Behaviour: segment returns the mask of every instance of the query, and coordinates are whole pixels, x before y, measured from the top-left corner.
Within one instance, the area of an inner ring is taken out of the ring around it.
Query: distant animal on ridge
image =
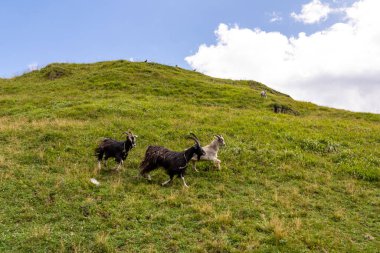
[[[198,171],[196,167],[196,163],[199,161],[213,161],[217,166],[218,170],[220,170],[220,165],[221,161],[217,157],[219,148],[226,145],[224,138],[220,135],[215,135],[215,138],[209,145],[202,147],[206,154],[201,156],[200,159],[196,159],[198,158],[194,156],[191,160],[193,169],[196,171]]]
[[[138,136],[133,134],[132,131],[124,132],[126,135],[126,141],[117,141],[110,138],[106,138],[101,141],[98,146],[95,150],[95,154],[98,160],[98,169],[101,170],[101,162],[104,158],[104,165],[107,166],[107,162],[108,158],[113,157],[118,164],[116,170],[119,170],[123,164],[124,161],[127,157],[130,150],[136,146],[136,139]]]
[[[261,92],[261,97],[263,98],[267,98],[267,94],[265,90],[264,90],[262,91]]]
[[[162,187],[163,186],[169,183],[173,180],[174,176],[177,176],[181,178],[185,187],[189,187],[188,186],[185,181],[184,175],[189,162],[195,154],[199,160],[201,156],[206,154],[202,148],[198,139],[195,134],[191,133],[189,137],[195,141],[195,144],[191,147],[182,152],[172,151],[164,147],[160,146],[149,146],[146,151],[144,160],[141,162],[140,169],[140,174],[149,180],[151,179],[149,173],[150,172],[160,167],[163,167],[168,175],[169,175],[170,179],[162,183]]]

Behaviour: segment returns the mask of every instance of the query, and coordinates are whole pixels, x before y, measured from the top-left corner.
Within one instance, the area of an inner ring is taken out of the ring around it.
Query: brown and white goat
[[[218,151],[221,146],[225,146],[226,145],[224,139],[221,135],[216,135],[215,138],[209,145],[202,147],[206,154],[201,156],[199,160],[195,157],[194,156],[191,160],[193,169],[198,172],[196,168],[196,162],[201,161],[213,161],[216,166],[217,166],[218,170],[220,170],[220,166],[221,160],[218,159]]]

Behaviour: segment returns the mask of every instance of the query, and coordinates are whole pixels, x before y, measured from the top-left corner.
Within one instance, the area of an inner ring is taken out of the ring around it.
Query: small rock
[[[374,240],[375,238],[371,235],[367,233],[367,234],[364,235],[365,239],[370,240]]]

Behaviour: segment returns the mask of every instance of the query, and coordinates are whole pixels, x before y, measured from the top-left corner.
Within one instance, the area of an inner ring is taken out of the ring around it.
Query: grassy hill
[[[380,183],[380,115],[348,112],[296,101],[257,82],[216,79],[192,71],[151,63],[134,63],[125,60],[92,64],[52,64],[40,70],[10,79],[0,79],[0,252],[306,252],[378,252],[380,245]],[[223,168],[217,172],[210,163],[200,164],[198,173],[189,168],[185,179],[191,188],[185,189],[177,178],[171,186],[163,187],[159,185],[168,178],[162,170],[152,173],[152,183],[136,176],[147,145],[162,145],[180,152],[194,143],[185,136],[190,132],[196,133],[204,146],[208,144],[215,134],[223,134],[228,145],[219,152]],[[124,138],[120,133],[129,129],[139,136],[137,147],[131,151],[121,172],[117,173],[110,170],[97,171],[94,148],[101,137]],[[275,114],[272,107],[276,104],[289,109],[286,114]],[[262,99],[259,92],[264,88],[268,90],[268,99]],[[95,178],[101,182],[98,187],[90,183],[90,178]]]

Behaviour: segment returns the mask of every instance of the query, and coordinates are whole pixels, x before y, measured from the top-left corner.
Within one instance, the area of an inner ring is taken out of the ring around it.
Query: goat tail
[[[99,146],[95,148],[94,151],[95,156],[98,156],[101,152],[102,154],[102,151],[103,149]]]
[[[98,145],[95,149],[94,151],[96,158],[97,156],[99,160],[101,160],[103,156],[104,152],[104,147],[107,140],[110,140],[107,138],[103,138],[103,139],[99,141]]]
[[[104,152],[104,149],[100,146],[99,146],[93,151],[95,151],[94,154],[98,159],[98,160],[102,160]]]
[[[146,151],[144,159],[141,163],[140,166],[140,174],[143,175],[144,175],[158,168],[157,160],[159,157],[159,149],[156,149],[160,147],[153,146],[149,146]]]

